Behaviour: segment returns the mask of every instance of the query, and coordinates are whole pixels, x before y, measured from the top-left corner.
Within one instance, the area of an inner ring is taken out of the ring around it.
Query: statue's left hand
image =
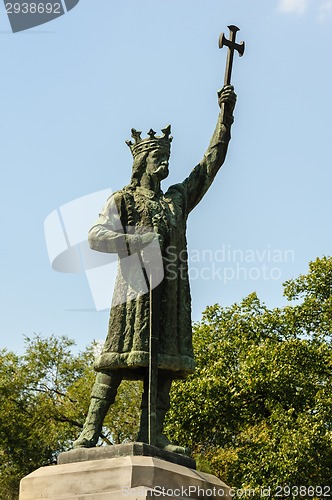
[[[222,89],[217,92],[218,98],[218,103],[220,107],[224,103],[225,103],[230,111],[231,112],[233,112],[236,102],[237,97],[234,91],[234,87],[231,85],[225,85]]]

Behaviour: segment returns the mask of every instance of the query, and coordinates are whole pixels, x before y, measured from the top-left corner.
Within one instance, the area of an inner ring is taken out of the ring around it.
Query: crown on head
[[[149,138],[143,139],[141,137],[141,131],[137,131],[136,129],[132,129],[132,138],[136,141],[134,142],[126,140],[126,144],[130,147],[130,149],[134,158],[138,155],[143,152],[147,152],[159,149],[163,150],[169,154],[170,152],[170,145],[173,138],[170,135],[171,130],[171,126],[169,124],[167,127],[161,130],[163,134],[162,136],[156,136],[156,132],[151,129],[148,133]]]

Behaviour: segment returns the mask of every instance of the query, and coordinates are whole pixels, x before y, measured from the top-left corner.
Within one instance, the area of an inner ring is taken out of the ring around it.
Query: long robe
[[[164,276],[161,286],[161,296],[159,306],[159,325],[158,368],[172,373],[172,378],[182,378],[194,371],[195,365],[192,343],[191,304],[187,257],[186,227],[188,215],[201,199],[208,189],[225,158],[230,137],[230,128],[233,121],[231,113],[226,116],[221,113],[208,149],[202,160],[182,183],[172,185],[165,194],[161,191],[157,193],[141,187],[134,187],[130,185],[115,193],[109,198],[96,223],[89,232],[89,240],[91,248],[104,252],[118,252],[119,258],[118,271],[110,314],[107,338],[101,354],[94,367],[98,371],[123,370],[123,375],[141,379],[143,370],[148,366],[149,354],[149,311],[150,307],[149,294],[136,294],[128,276],[135,274],[135,270],[128,271],[128,250],[139,233],[151,228],[158,233],[163,262]]]

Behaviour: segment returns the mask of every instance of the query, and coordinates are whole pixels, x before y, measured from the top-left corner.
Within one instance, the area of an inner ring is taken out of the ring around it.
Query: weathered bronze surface
[[[188,272],[186,230],[188,216],[208,190],[225,159],[228,147],[236,97],[232,86],[226,84],[218,94],[218,102],[221,109],[210,144],[203,158],[184,181],[169,187],[165,193],[161,190],[161,183],[168,175],[171,140],[170,126],[162,130],[163,136],[157,136],[151,128],[146,139],[141,139],[141,132],[131,129],[134,142],[127,141],[133,156],[132,178],[129,184],[112,195],[107,201],[98,219],[89,232],[89,242],[92,249],[103,252],[113,252],[119,255],[118,273],[113,297],[107,338],[101,354],[95,364],[97,375],[92,391],[90,408],[81,435],[74,443],[74,448],[87,448],[96,446],[106,413],[113,402],[122,379],[141,379],[145,382],[141,406],[141,420],[138,441],[151,444],[168,451],[184,454],[188,454],[188,448],[171,444],[162,432],[165,415],[170,406],[169,393],[172,380],[186,377],[194,371],[195,365],[192,345],[191,302]],[[164,276],[157,288],[151,282],[157,270],[149,254],[149,248],[156,247],[161,251],[161,266]],[[232,55],[235,50],[244,50],[242,45],[235,44],[235,27],[230,26],[233,36],[230,42],[222,39],[222,43],[228,46]],[[231,56],[226,70],[229,80],[232,67]],[[136,255],[139,265],[135,267],[132,263]]]

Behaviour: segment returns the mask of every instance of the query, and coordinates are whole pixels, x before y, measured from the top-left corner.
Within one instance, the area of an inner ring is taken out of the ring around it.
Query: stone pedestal
[[[19,500],[142,500],[150,498],[183,499],[214,499],[230,500],[229,489],[226,485],[214,476],[163,459],[141,454],[123,456],[119,455],[112,458],[105,456],[105,448],[89,450],[74,450],[63,455],[58,465],[41,468],[21,480]],[[69,459],[71,453],[73,461]],[[119,454],[119,449],[114,451]]]
[[[62,465],[70,463],[104,459],[109,458],[116,458],[126,456],[147,456],[155,458],[159,458],[192,469],[196,469],[196,464],[195,460],[189,457],[175,453],[169,452],[163,449],[140,442],[129,442],[131,443],[93,448],[82,448],[74,449],[70,451],[61,453],[58,458],[57,462]]]

